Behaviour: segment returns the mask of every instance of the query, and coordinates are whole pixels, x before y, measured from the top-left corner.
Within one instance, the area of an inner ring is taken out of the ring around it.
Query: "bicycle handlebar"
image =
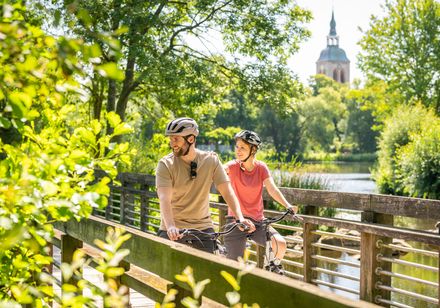
[[[224,231],[214,232],[205,232],[201,230],[188,228],[182,229],[179,230],[179,234],[183,235],[184,236],[192,234],[198,234],[210,236],[211,238],[216,239],[222,235],[228,234],[232,232],[235,228],[239,227],[243,229],[243,231],[248,231],[249,227],[245,224],[244,223],[236,222],[228,229]]]
[[[261,224],[266,226],[280,221],[284,219],[286,216],[290,214],[292,217],[294,219],[298,221],[302,221],[302,218],[298,216],[292,210],[288,209],[283,213],[283,214],[277,217],[271,218],[265,218],[262,222]]]

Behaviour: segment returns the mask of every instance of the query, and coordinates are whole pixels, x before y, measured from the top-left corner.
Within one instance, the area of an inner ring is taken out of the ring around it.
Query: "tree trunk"
[[[116,108],[116,112],[120,117],[122,121],[124,121],[128,100],[130,94],[134,89],[133,84],[134,76],[135,56],[133,55],[133,51],[130,50],[129,52],[127,64],[125,72],[125,78],[123,84],[122,90],[118,100]]]

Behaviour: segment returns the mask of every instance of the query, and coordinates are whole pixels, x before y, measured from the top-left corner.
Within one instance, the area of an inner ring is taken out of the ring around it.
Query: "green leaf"
[[[116,63],[112,62],[108,62],[108,63],[103,64],[96,67],[96,69],[101,76],[106,77],[119,81],[123,81],[125,78],[124,72],[120,69],[118,67]]]
[[[194,297],[195,299],[199,299],[202,294],[204,290],[206,285],[210,283],[210,279],[206,279],[204,280],[196,283],[196,284],[193,290]]]
[[[233,276],[229,273],[225,271],[221,271],[221,274],[228,283],[232,286],[234,290],[239,291],[240,289],[240,287],[237,281],[234,276]]]
[[[121,123],[121,121],[120,117],[117,113],[113,112],[109,112],[106,117],[107,119],[107,120],[112,128],[116,127],[117,125]]]
[[[118,277],[124,274],[125,270],[123,269],[125,268],[119,267],[115,268],[110,268],[105,271],[106,276],[112,278]]]
[[[92,129],[94,134],[97,135],[99,134],[102,128],[102,126],[100,122],[96,120],[93,120],[90,124],[90,125]]]
[[[44,195],[49,196],[53,196],[57,194],[59,189],[57,185],[49,181],[44,181],[43,179],[40,183],[40,186],[43,190]]]
[[[3,128],[7,129],[11,127],[11,122],[7,118],[0,116],[0,127]]]
[[[115,127],[113,134],[115,136],[126,134],[133,132],[133,130],[132,128],[129,124],[125,123],[121,123]]]

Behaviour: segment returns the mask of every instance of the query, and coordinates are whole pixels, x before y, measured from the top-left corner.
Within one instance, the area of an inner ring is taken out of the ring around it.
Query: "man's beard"
[[[177,157],[179,157],[184,156],[185,152],[186,152],[187,148],[183,147],[180,147],[176,152],[173,148],[173,154]],[[188,148],[188,145],[187,146]]]

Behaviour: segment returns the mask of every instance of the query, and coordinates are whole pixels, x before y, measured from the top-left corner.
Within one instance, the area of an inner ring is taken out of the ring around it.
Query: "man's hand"
[[[244,219],[239,221],[241,222],[239,223],[242,223],[249,227],[248,228],[247,232],[250,233],[254,232],[256,228],[255,229],[255,225],[252,222],[252,221],[248,219]],[[244,229],[240,227],[238,228],[242,231],[244,231]]]
[[[177,240],[181,238],[181,235],[179,233],[179,229],[174,226],[167,228],[167,234],[170,240],[176,241]]]

